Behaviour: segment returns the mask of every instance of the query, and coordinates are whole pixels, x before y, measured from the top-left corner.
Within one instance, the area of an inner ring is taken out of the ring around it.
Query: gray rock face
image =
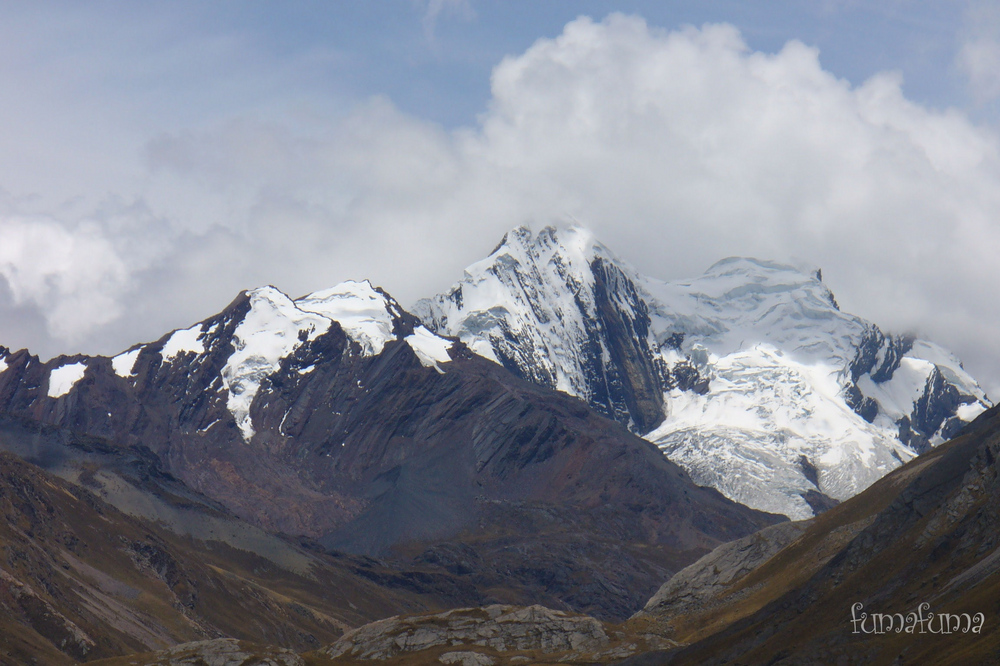
[[[457,609],[440,614],[390,618],[365,625],[347,634],[338,642],[322,651],[328,657],[334,658],[344,655],[357,659],[384,660],[406,652],[415,652],[441,646],[476,646],[487,647],[500,652],[530,650],[550,652],[594,652],[607,646],[611,642],[602,624],[594,618],[547,609],[541,606],[519,607],[503,605],[493,605],[482,608]],[[443,663],[483,666],[482,656],[472,652],[449,652],[441,656]]]
[[[646,616],[664,617],[683,613],[691,609],[703,610],[712,603],[715,598],[797,538],[807,529],[808,521],[780,523],[764,529],[752,535],[720,546],[691,565],[680,571],[667,581],[636,616]]]

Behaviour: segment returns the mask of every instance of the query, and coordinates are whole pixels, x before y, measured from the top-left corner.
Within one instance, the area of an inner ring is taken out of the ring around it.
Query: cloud
[[[979,3],[972,6],[966,13],[966,26],[956,58],[956,64],[968,81],[972,96],[980,103],[991,101],[1000,96],[1000,9],[992,4]]]
[[[821,265],[845,306],[892,328],[919,330],[953,347],[988,373],[1000,351],[991,333],[1000,322],[993,291],[998,277],[991,254],[1000,239],[1000,165],[997,136],[954,111],[935,111],[905,99],[900,76],[883,72],[855,88],[821,68],[817,51],[793,40],[775,55],[750,51],[734,27],[718,25],[669,33],[648,28],[640,19],[614,15],[603,22],[576,20],[555,40],[541,40],[522,55],[506,59],[493,73],[493,103],[472,143],[507,173],[518,173],[520,196],[532,195],[535,214],[556,216],[566,210],[598,229],[600,235],[647,272],[669,278],[695,274],[720,256],[746,254],[782,259],[799,256]]]
[[[993,252],[1000,244],[1000,139],[955,110],[933,110],[905,98],[900,76],[884,72],[855,87],[822,68],[817,50],[794,40],[776,53],[753,52],[732,25],[714,25],[670,31],[652,28],[639,18],[615,14],[598,23],[585,17],[569,23],[557,38],[539,40],[523,53],[507,57],[492,71],[492,99],[476,126],[450,131],[400,111],[386,98],[376,96],[341,116],[303,111],[261,121],[248,114],[158,135],[145,143],[143,186],[90,216],[91,226],[44,220],[9,222],[12,237],[29,239],[49,234],[55,247],[67,247],[64,258],[48,260],[37,275],[21,274],[31,250],[6,251],[3,274],[20,303],[36,302],[49,319],[52,349],[67,349],[67,340],[78,340],[98,351],[114,351],[216,312],[241,289],[270,282],[295,296],[349,278],[370,278],[405,303],[448,287],[467,265],[486,255],[506,229],[516,225],[578,219],[643,272],[663,278],[693,277],[724,256],[746,255],[819,264],[843,307],[894,330],[916,330],[952,348],[995,390],[1000,387],[998,272]],[[87,253],[104,258],[97,268],[73,259]]]
[[[0,275],[6,282],[7,291],[15,307],[30,303],[44,309],[51,334],[69,341],[75,341],[82,333],[115,320],[121,313],[119,299],[128,286],[129,275],[125,265],[103,233],[94,224],[83,224],[73,230],[51,219],[0,219]]]

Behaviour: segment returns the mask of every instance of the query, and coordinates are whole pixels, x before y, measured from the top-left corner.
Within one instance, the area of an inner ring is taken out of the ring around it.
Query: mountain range
[[[435,336],[383,292],[363,282],[346,284],[293,301],[271,286],[245,292],[218,315],[112,357],[62,356],[43,363],[26,351],[1,350],[0,416],[8,425],[4,447],[56,475],[87,486],[120,510],[158,521],[164,511],[145,485],[148,467],[267,533],[309,538],[329,550],[390,559],[402,568],[424,567],[465,577],[468,602],[533,600],[609,618],[625,618],[671,573],[714,546],[780,519],[746,508],[698,485],[654,447],[572,397],[517,378],[498,365],[469,352],[463,344]],[[57,433],[45,439],[34,434],[39,427]]]
[[[9,519],[5,563],[0,561],[0,657],[63,664],[209,639],[206,649],[243,654],[230,637],[301,651],[327,644],[365,622],[395,614],[430,613],[392,626],[408,634],[442,622],[440,611],[464,607],[456,626],[565,635],[559,658],[609,660],[704,638],[677,629],[678,617],[702,618],[705,608],[632,617],[665,582],[686,591],[688,570],[704,556],[722,562],[731,543],[757,543],[771,556],[802,534],[802,517],[821,533],[855,496],[898,467],[895,478],[944,455],[941,445],[972,422],[990,424],[989,399],[956,358],[931,342],[893,334],[841,311],[819,272],[748,258],[722,260],[696,280],[669,283],[641,276],[581,228],[515,229],[447,293],[418,302],[411,313],[369,282],[350,282],[294,299],[269,285],[244,292],[218,314],[111,357],[74,355],[43,361],[28,351],[0,348],[0,447],[6,454],[0,492]],[[309,658],[320,664],[352,657],[332,648]],[[554,644],[527,642],[530,659],[542,658]],[[589,653],[573,641],[585,625]],[[233,611],[270,619],[244,623]],[[847,540],[861,533],[857,525],[838,533]],[[552,610],[521,611],[537,603]]]

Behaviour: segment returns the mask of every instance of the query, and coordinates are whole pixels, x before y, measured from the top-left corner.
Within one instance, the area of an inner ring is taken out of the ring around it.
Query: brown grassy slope
[[[885,477],[862,494],[817,518],[805,534],[728,591],[737,601],[707,613],[673,620],[687,636],[702,640],[678,652],[633,659],[634,663],[706,664],[801,664],[824,663],[867,664],[984,664],[1000,662],[1000,632],[995,631],[1000,611],[1000,518],[996,508],[1000,503],[997,459],[1000,454],[1000,412],[992,409],[959,437]],[[933,612],[985,614],[988,622],[982,633],[865,635],[852,633],[851,606],[859,601],[867,612],[907,614],[925,601]]]

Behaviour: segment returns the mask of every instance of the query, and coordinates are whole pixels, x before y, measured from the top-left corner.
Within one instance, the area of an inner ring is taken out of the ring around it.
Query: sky
[[[375,3],[231,0],[210,2],[0,2],[0,345],[41,354],[113,353],[220,312],[241,290],[270,283],[294,297],[350,279],[370,279],[405,305],[446,289],[515,226],[579,222],[644,274],[664,279],[692,278],[726,256],[750,256],[819,266],[842,307],[891,331],[920,334],[953,350],[995,399],[1000,393],[1000,261],[1000,2],[802,0],[669,2],[385,0]]]

